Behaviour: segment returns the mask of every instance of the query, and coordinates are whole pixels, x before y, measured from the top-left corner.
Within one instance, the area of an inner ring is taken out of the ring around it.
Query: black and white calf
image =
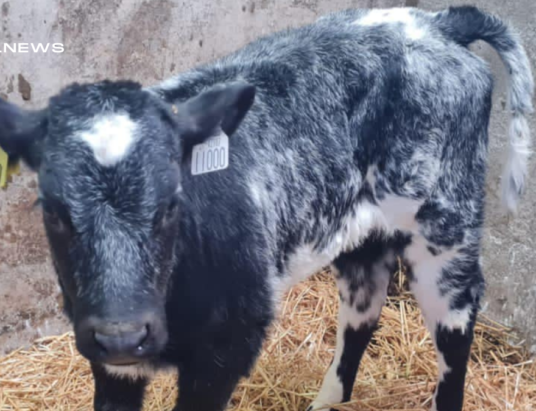
[[[402,257],[410,269],[411,288],[419,302],[437,349],[440,374],[433,408],[442,411],[461,411],[465,376],[475,320],[484,285],[479,259],[483,220],[484,184],[492,83],[488,66],[466,47],[479,38],[495,46],[511,76],[510,105],[513,116],[510,139],[510,153],[503,180],[503,200],[513,210],[523,188],[527,165],[529,134],[525,116],[532,110],[533,82],[527,58],[513,33],[498,19],[468,6],[432,14],[414,9],[352,10],[327,16],[311,25],[265,37],[214,63],[202,66],[148,89],[126,81],[70,86],[51,99],[47,109],[27,113],[3,101],[0,106],[0,145],[13,157],[22,157],[38,174],[45,224],[68,315],[74,324],[78,350],[91,361],[96,387],[96,410],[139,410],[147,380],[153,371],[168,366],[179,367],[179,393],[177,411],[223,411],[239,379],[248,374],[261,348],[278,299],[289,286],[332,263],[340,289],[341,301],[336,354],[312,409],[349,400],[359,364],[380,315],[397,255]]]

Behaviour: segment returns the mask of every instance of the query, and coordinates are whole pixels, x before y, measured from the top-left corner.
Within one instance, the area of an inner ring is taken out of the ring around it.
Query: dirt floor
[[[271,335],[250,378],[243,381],[235,393],[230,405],[229,411],[303,411],[315,397],[324,374],[333,356],[336,330],[337,294],[331,275],[324,273],[294,287],[283,300],[280,318],[273,327]],[[415,303],[405,291],[403,277],[399,277],[391,289],[389,301],[383,312],[379,328],[363,360],[351,403],[336,408],[342,410],[405,410],[422,411],[430,409],[437,371],[434,349]],[[93,383],[87,362],[76,351],[72,336],[68,333],[57,337],[47,337],[37,341],[29,350],[19,350],[0,360],[0,411],[31,410],[92,410]],[[510,331],[486,320],[478,323],[466,384],[465,411],[532,411],[536,400],[536,363],[522,349],[509,345]],[[177,395],[175,375],[161,375],[149,386],[145,410],[158,411],[171,410]]]

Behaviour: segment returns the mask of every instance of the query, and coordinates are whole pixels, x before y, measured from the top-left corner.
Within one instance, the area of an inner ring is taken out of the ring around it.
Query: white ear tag
[[[227,168],[229,163],[229,138],[223,131],[219,135],[209,138],[204,142],[193,147],[192,156],[191,171],[192,175],[197,175],[222,170]]]

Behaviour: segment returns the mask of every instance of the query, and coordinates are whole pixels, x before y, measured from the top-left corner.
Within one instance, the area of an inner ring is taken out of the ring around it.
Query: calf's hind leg
[[[422,250],[418,251],[420,240],[408,248],[408,259],[412,260],[412,255],[419,255],[419,260],[411,264],[413,276],[410,282],[410,286],[419,304],[435,345],[439,368],[439,378],[432,407],[432,411],[461,411],[463,406],[465,376],[473,337],[473,331],[484,282],[476,253],[462,250],[458,251],[440,251],[430,248],[434,252],[427,254]]]
[[[368,238],[358,249],[341,255],[333,262],[333,269],[335,273],[340,295],[339,321],[335,356],[325,377],[319,394],[308,410],[326,410],[331,405],[350,400],[353,387],[360,362],[364,352],[371,339],[386,299],[388,286],[392,274],[396,266],[395,243],[375,235]]]

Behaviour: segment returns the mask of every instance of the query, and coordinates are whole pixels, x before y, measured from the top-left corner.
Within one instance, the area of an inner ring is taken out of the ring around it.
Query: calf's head
[[[73,322],[78,350],[90,360],[117,365],[132,364],[155,356],[165,347],[167,340],[165,304],[174,268],[175,249],[182,240],[179,225],[181,214],[181,170],[186,170],[192,146],[221,131],[233,134],[254,100],[254,88],[242,82],[217,86],[172,107],[154,94],[131,82],[102,82],[88,85],[72,85],[51,99],[48,108],[30,113],[0,99],[0,145],[12,158],[21,158],[37,173],[45,227],[59,281],[63,292],[66,312]]]

